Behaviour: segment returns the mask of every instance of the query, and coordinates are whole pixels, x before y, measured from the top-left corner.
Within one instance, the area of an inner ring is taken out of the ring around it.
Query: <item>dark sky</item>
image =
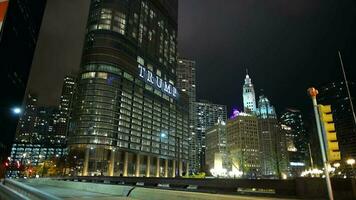
[[[356,2],[352,0],[293,0],[289,1],[283,0],[264,1],[260,0],[180,0],[179,21],[179,51],[181,56],[195,60],[197,64],[197,95],[199,99],[206,99],[216,103],[242,107],[242,85],[247,67],[257,90],[264,89],[264,93],[268,96],[278,111],[288,107],[296,107],[304,110],[308,109],[309,101],[305,91],[309,86],[321,84],[341,77],[341,73],[337,55],[338,48],[342,51],[347,72],[351,79],[355,80],[356,50]],[[30,87],[39,93],[42,103],[51,104],[57,103],[61,81],[64,75],[78,68],[79,64],[85,23],[87,14],[88,0],[49,0],[46,23],[41,33],[43,38],[39,46],[41,50],[37,55],[34,67],[37,75],[32,80]]]
[[[276,0],[270,1],[250,0],[180,0],[179,47],[182,56],[197,60],[197,96],[218,103],[241,107],[242,103],[242,87],[246,67],[248,69],[256,90],[264,89],[265,93],[279,110],[292,106],[304,110],[308,108],[309,100],[306,94],[306,90],[309,86],[316,85],[339,78],[341,74],[336,50],[340,49],[344,55],[344,60],[349,75],[356,74],[355,66],[356,62],[356,2],[352,0],[343,0],[339,1],[329,0]]]
[[[89,7],[89,0],[47,0],[47,3],[40,32],[32,67],[30,78],[27,89],[39,95],[39,104],[50,105],[58,105],[64,76],[75,74],[79,70],[85,33],[85,27],[87,19]]]

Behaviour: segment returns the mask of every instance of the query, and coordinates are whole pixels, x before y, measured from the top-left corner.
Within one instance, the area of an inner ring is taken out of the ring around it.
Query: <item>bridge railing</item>
[[[285,180],[261,179],[197,179],[175,178],[136,177],[118,177],[96,176],[80,176],[76,177],[59,177],[53,179],[68,181],[75,181],[99,183],[113,184],[130,185],[149,187],[168,187],[172,189],[195,191],[203,192],[227,194],[248,193],[253,191],[255,195],[261,193],[264,195],[287,197],[308,198],[325,198],[327,194],[325,184],[325,180],[320,178],[301,178]],[[333,179],[332,182],[335,196],[344,199],[356,199],[356,179]]]
[[[0,197],[1,197],[5,199],[15,199],[13,200],[20,199],[43,200],[58,200],[60,199],[54,196],[43,192],[27,185],[16,180],[8,179],[4,179],[1,184],[0,187],[0,191],[2,191],[1,195],[0,193]]]

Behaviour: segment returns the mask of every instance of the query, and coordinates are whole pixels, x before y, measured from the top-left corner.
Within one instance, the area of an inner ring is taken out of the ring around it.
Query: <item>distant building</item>
[[[332,110],[337,136],[338,141],[342,159],[347,159],[351,157],[356,159],[356,126],[353,117],[351,109],[350,100],[347,91],[345,83],[342,81],[336,81],[324,85],[318,88],[320,94],[317,96],[319,104],[330,105]],[[349,86],[351,95],[352,102],[355,108],[355,104],[356,84],[353,82],[349,82]]]
[[[21,106],[25,95],[26,86],[28,79],[39,32],[46,3],[46,0],[12,0],[8,1],[6,0],[0,2],[0,66],[0,87],[1,91],[6,91],[6,95],[1,95],[0,112],[0,122],[1,132],[0,143],[4,144],[6,150],[0,152],[0,161],[10,153],[10,148],[14,138],[19,117],[11,113],[11,109],[16,106]]]
[[[226,122],[220,121],[211,127],[206,130],[206,146],[205,161],[205,165],[206,165],[208,169],[216,168],[223,168],[227,169],[229,166],[228,167],[229,162],[228,161],[226,145],[227,145],[226,130]],[[216,159],[220,159],[221,166],[216,166]]]
[[[9,1],[5,0],[0,2],[0,66],[0,86],[2,91],[6,91],[6,95],[2,95],[0,102],[1,111],[0,112],[0,127],[2,127],[2,134],[0,141],[9,149],[5,151],[0,152],[0,159],[8,153],[15,134],[18,121],[18,117],[11,113],[11,109],[15,106],[21,106],[25,95],[26,86],[31,67],[33,57],[42,20],[43,13],[45,8],[46,0],[38,0],[34,1],[28,0],[13,0]]]
[[[194,103],[194,117],[195,115],[194,124],[197,141],[197,149],[195,157],[194,159],[194,154],[192,159],[196,160],[194,164],[195,164],[194,168],[196,171],[203,170],[209,170],[205,168],[205,160],[206,138],[206,133],[207,129],[213,126],[220,121],[226,122],[227,118],[227,110],[225,105],[220,105],[211,103],[207,101],[202,100],[202,101]]]
[[[244,112],[248,113],[250,112],[254,113],[256,110],[256,100],[254,87],[252,83],[252,81],[248,74],[246,74],[245,81],[243,87],[243,98]]]
[[[36,122],[37,124],[38,103],[38,99],[36,95],[32,94],[28,94],[25,100],[24,107],[18,125],[15,138],[15,142],[28,143],[35,143],[39,142],[39,137],[36,133],[35,128]]]
[[[11,154],[12,163],[18,161],[23,163],[23,164],[35,166],[45,159],[62,156],[65,152],[65,136],[56,133],[58,123],[59,113],[57,107],[41,107],[37,105],[38,100],[35,95],[28,94],[27,98],[25,102],[25,107],[22,115],[19,121],[14,144],[12,145]]]
[[[177,88],[178,88],[183,92],[188,94],[189,98],[189,103],[195,102],[196,100],[196,62],[192,60],[184,59],[180,58],[179,60],[178,58],[178,63],[176,72],[177,78]]]
[[[242,172],[244,176],[255,177],[261,174],[260,171],[261,164],[260,157],[260,145],[258,127],[258,120],[256,116],[249,114],[244,113],[240,113],[227,121],[227,144],[228,156],[231,161],[231,167],[233,171],[238,170]]]
[[[189,126],[190,130],[189,141],[189,162],[191,166],[195,166],[195,157],[197,149],[197,140],[194,125],[195,116],[194,113],[194,103],[196,100],[196,62],[192,60],[184,59],[178,59],[178,63],[176,72],[177,76],[177,88],[181,90],[182,92],[187,94],[189,98]]]
[[[57,123],[56,130],[56,134],[59,136],[63,136],[64,140],[67,135],[67,134],[69,123],[71,116],[71,108],[76,85],[75,83],[75,79],[74,77],[66,76],[64,79],[61,96],[60,98],[58,122]],[[61,141],[64,143],[67,141]]]
[[[302,172],[309,163],[308,154],[308,140],[309,142],[308,136],[303,120],[301,111],[294,109],[289,108],[284,111],[280,118],[280,121],[285,130],[287,130],[286,134],[287,138],[286,141],[292,141],[293,145],[289,142],[287,147],[289,154],[289,169],[292,176],[300,176],[301,170]]]
[[[260,146],[261,160],[261,171],[262,175],[267,176],[276,176],[281,177],[282,172],[287,176],[287,153],[285,133],[282,131],[277,119],[276,113],[274,108],[266,96],[260,95],[258,103],[258,107],[256,112],[258,119],[258,125]]]

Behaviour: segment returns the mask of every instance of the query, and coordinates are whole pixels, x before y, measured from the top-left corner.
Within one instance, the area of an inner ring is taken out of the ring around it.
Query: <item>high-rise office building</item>
[[[266,96],[260,95],[258,103],[257,113],[258,121],[259,139],[260,143],[261,163],[261,171],[262,175],[267,176],[276,176],[280,177],[282,173],[286,174],[287,168],[287,152],[286,145],[285,134],[282,130],[278,122],[275,110]]]
[[[14,144],[12,145],[11,154],[11,159],[13,163],[18,161],[23,164],[34,166],[46,159],[49,159],[53,157],[61,157],[65,152],[65,136],[61,135],[56,132],[58,123],[59,113],[57,107],[46,107],[38,105],[38,98],[34,95],[28,93],[23,113],[19,121]]]
[[[255,115],[243,113],[239,113],[238,115],[235,115],[227,121],[227,143],[228,157],[230,158],[232,166],[232,170],[238,170],[242,172],[244,176],[253,177],[260,175],[260,166],[261,168],[260,159],[260,145],[258,129],[258,120]]]
[[[6,147],[7,151],[1,151],[0,156],[0,160],[8,154],[15,135],[17,124],[19,119],[16,113],[12,113],[12,108],[16,106],[21,107],[25,94],[26,86],[30,70],[39,32],[46,3],[46,0],[12,0],[10,1],[1,1],[0,8],[0,60],[1,64],[0,71],[0,86],[2,91],[7,91],[6,95],[2,95],[0,102],[0,125],[2,133],[0,140]]]
[[[284,111],[280,118],[281,125],[285,127],[289,127],[286,129],[290,129],[287,134],[287,140],[293,140],[293,146],[286,146],[289,152],[289,170],[292,176],[300,176],[301,171],[303,171],[308,163],[308,136],[303,120],[301,111],[294,109],[289,108]],[[291,152],[289,150],[293,149]]]
[[[206,146],[205,159],[205,163],[208,169],[217,168],[223,168],[227,169],[229,164],[228,159],[226,147],[227,143],[226,132],[226,122],[222,121],[220,121],[211,127],[206,130]]]
[[[23,110],[18,125],[15,138],[15,142],[28,143],[35,143],[39,141],[39,137],[35,132],[35,125],[37,121],[38,103],[38,99],[36,95],[32,94],[29,93],[26,98],[25,101]]]
[[[199,102],[195,102],[193,107],[195,119],[194,120],[194,125],[197,143],[196,148],[196,154],[191,156],[194,161],[194,164],[192,168],[196,171],[203,170],[209,170],[205,168],[205,160],[206,138],[206,130],[211,127],[215,125],[218,121],[226,122],[227,118],[227,110],[225,105],[214,104],[204,100]]]
[[[77,90],[74,102],[68,140],[70,150],[78,150],[83,152],[82,163],[82,175],[93,175],[100,172],[106,175],[173,177],[187,170],[188,156],[189,121],[188,96],[177,89],[176,75],[177,55],[177,21],[178,1],[150,0],[92,0],[87,27],[87,32],[80,75],[77,82]]]
[[[351,102],[349,97],[347,91],[346,85],[344,81],[337,81],[326,84],[319,88],[319,95],[317,96],[319,104],[331,105],[332,112],[335,125],[336,132],[342,159],[347,159],[351,157],[356,158],[356,125],[353,116],[350,103],[352,102],[355,106],[355,100],[354,96],[356,93],[356,84],[353,82],[349,82],[349,86],[351,97]]]
[[[245,81],[243,87],[243,98],[244,112],[249,113],[247,112],[252,112],[252,113],[256,111],[256,99],[255,94],[254,87],[252,83],[252,81],[247,72],[245,79]]]
[[[177,70],[176,75],[177,73],[177,88],[188,94],[189,98],[189,103],[195,102],[196,100],[196,62],[192,60],[184,59],[178,59],[178,63]]]
[[[177,88],[180,89],[183,93],[187,93],[187,94],[189,98],[189,126],[190,130],[189,141],[189,162],[191,166],[195,166],[194,163],[197,148],[197,140],[194,125],[195,114],[194,113],[194,104],[193,104],[196,100],[196,65],[195,61],[186,59],[178,59],[177,74]]]
[[[75,90],[75,79],[74,77],[66,76],[63,83],[59,106],[59,113],[58,120],[56,128],[56,132],[58,136],[63,136],[64,140],[67,135],[68,128],[71,114],[71,109],[73,97]],[[65,143],[65,141],[62,142]]]
[[[276,136],[279,132],[277,117],[274,107],[270,103],[268,98],[262,94],[259,97],[257,109],[256,113],[258,118],[258,126],[260,146],[261,160],[261,174],[267,176],[271,176],[276,175],[276,170],[277,168],[276,163],[277,161]]]

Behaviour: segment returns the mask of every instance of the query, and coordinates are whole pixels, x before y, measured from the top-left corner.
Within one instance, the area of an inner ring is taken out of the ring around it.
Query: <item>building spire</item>
[[[246,112],[250,112],[254,113],[256,110],[256,106],[255,93],[251,78],[250,78],[248,74],[248,70],[246,67],[246,73],[245,82],[243,86],[243,95],[244,111]]]

